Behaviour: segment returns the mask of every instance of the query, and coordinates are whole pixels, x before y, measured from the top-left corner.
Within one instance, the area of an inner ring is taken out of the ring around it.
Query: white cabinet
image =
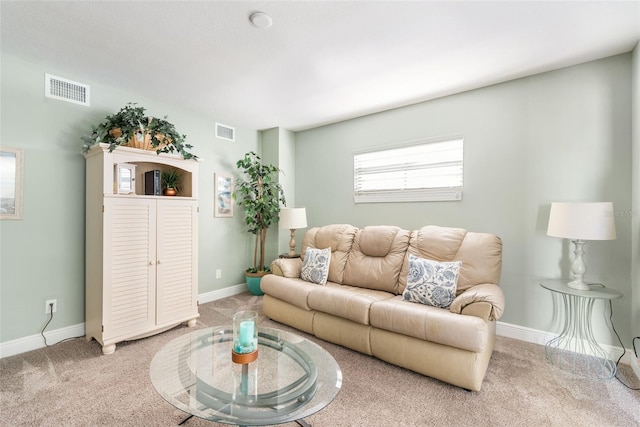
[[[197,162],[170,155],[158,155],[154,152],[120,147],[109,154],[106,144],[92,148],[85,156],[87,161],[86,244],[86,337],[96,339],[102,346],[103,354],[113,353],[118,342],[139,338],[160,332],[185,322],[190,326],[194,326],[198,316],[197,297],[198,271],[197,267],[198,249],[197,245],[198,223],[197,187],[190,183],[197,183]],[[164,170],[177,169],[181,175],[183,196],[172,197],[144,195],[144,172],[151,170]],[[114,165],[124,162],[136,165],[135,194],[118,194],[118,186],[114,184]]]

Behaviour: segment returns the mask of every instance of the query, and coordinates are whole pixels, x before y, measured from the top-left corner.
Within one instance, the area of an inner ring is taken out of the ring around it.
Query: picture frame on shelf
[[[23,196],[24,150],[5,147],[0,148],[0,149],[0,219],[22,219]]]
[[[115,189],[114,193],[119,194],[136,194],[135,176],[136,165],[128,163],[118,163],[114,165]]]
[[[218,173],[214,173],[214,217],[233,217],[233,203],[232,199],[233,187],[233,180],[231,175]]]

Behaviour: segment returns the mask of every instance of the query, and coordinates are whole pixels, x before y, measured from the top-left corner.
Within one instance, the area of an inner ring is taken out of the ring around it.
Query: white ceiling
[[[625,52],[631,51],[640,38],[640,0],[618,1],[286,1],[144,1],[1,2],[1,51],[45,64],[49,73],[80,82],[98,82],[195,110],[229,125],[263,129],[279,126],[291,130],[305,129]],[[273,18],[273,27],[261,30],[252,26],[247,17],[256,10],[268,13]]]

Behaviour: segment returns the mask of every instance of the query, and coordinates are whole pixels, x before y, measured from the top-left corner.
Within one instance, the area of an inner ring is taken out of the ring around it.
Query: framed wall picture
[[[22,219],[22,203],[23,181],[23,150],[4,147],[0,147],[0,219]]]
[[[230,175],[214,173],[214,185],[215,189],[214,200],[214,217],[233,217],[233,205],[232,201],[233,183],[232,177]]]

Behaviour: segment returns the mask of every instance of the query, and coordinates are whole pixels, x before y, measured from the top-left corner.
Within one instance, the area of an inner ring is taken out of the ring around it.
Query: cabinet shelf
[[[114,165],[121,163],[135,164],[135,195],[145,196],[144,187],[144,181],[145,173],[154,170],[166,171],[177,170],[181,176],[180,188],[181,188],[180,196],[198,198],[198,160],[184,160],[181,156],[163,153],[158,154],[154,151],[144,150],[126,147],[118,147],[110,153],[108,144],[96,144],[84,155],[87,160],[87,174],[90,165],[101,161],[103,170],[102,185],[104,195],[118,194],[115,183]]]
[[[139,194],[105,194],[104,197],[107,198],[131,198],[154,199],[180,199],[199,200],[195,198],[187,196],[180,195],[174,196],[159,196]]]

